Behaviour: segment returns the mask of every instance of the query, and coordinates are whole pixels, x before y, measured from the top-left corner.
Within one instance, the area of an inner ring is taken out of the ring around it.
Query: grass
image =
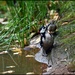
[[[61,26],[59,29],[59,36],[62,38],[71,34],[75,32],[75,24],[68,24],[65,26]]]
[[[0,46],[7,45],[8,45],[8,46],[7,50],[10,46],[11,44],[12,46],[15,42],[16,45],[15,41],[18,41],[18,45],[20,45],[20,47],[24,47],[25,46],[24,41],[25,37],[28,41],[30,38],[30,33],[34,31],[34,32],[38,32],[37,31],[40,25],[38,27],[38,22],[43,19],[44,19],[44,18],[46,15],[47,9],[46,5],[47,1],[40,1],[40,3],[37,1],[29,1],[31,2],[27,1],[16,1],[18,2],[14,5],[13,1],[6,1],[6,3],[5,7],[7,10],[7,15],[9,23],[7,25],[0,27],[1,31],[0,32]],[[6,10],[5,11],[6,13]]]

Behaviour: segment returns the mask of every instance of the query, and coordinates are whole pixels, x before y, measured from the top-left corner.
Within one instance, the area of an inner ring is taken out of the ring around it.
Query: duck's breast
[[[54,44],[54,40],[53,36],[48,33],[46,33],[45,36],[46,37],[43,41],[43,49],[46,50],[48,50],[51,46],[52,48],[53,42]]]

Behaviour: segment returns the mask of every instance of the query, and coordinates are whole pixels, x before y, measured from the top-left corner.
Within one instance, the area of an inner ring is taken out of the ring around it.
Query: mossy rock
[[[75,72],[75,62],[72,62],[68,64],[67,68],[69,72]]]

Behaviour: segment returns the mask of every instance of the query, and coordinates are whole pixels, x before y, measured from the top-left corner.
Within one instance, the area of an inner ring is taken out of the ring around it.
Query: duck
[[[46,27],[44,25],[39,29],[40,37],[41,35],[40,40],[40,45],[42,48],[43,41],[41,40],[46,38],[45,37]]]
[[[40,46],[41,44],[42,52],[43,52],[42,55],[45,56],[47,56],[50,52],[51,54],[51,51],[53,47],[54,40],[53,33],[51,33],[50,29],[48,29],[51,27],[47,26],[50,27],[48,28],[46,27],[44,31],[43,30],[44,34],[43,33],[40,40],[41,40]],[[41,27],[41,29],[42,29],[42,28]]]
[[[57,27],[54,20],[51,20],[49,24],[47,26],[49,31],[54,33],[56,31]]]

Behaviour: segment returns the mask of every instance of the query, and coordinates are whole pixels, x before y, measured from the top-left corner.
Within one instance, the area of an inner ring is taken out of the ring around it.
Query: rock
[[[36,36],[30,40],[30,44],[32,45],[33,44],[34,45],[40,42],[40,36],[38,35]]]
[[[35,34],[35,32],[34,32],[30,34],[30,38],[32,38]]]
[[[35,60],[39,62],[44,63],[48,65],[52,65],[52,63],[51,59],[48,58],[51,58],[49,54],[47,57],[43,56],[42,55],[43,51],[42,53],[42,49],[40,49],[40,51],[35,54]]]
[[[71,72],[75,72],[75,64],[74,63],[70,63],[67,67],[68,71]]]
[[[26,46],[26,47],[22,49],[26,50],[30,51],[29,50],[39,49],[41,48],[39,48],[35,45],[28,45],[30,46]]]
[[[32,50],[34,49],[29,46],[24,47],[26,48],[22,48],[25,50]]]

